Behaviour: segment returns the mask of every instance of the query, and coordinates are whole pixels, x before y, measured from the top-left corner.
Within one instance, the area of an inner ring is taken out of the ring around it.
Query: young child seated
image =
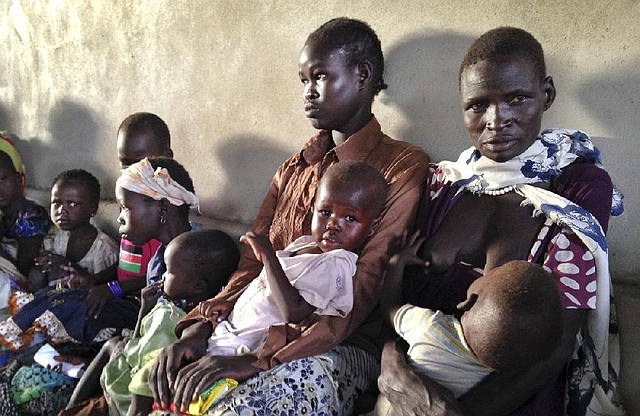
[[[90,172],[80,169],[73,169],[61,173],[53,181],[51,193],[51,217],[56,227],[46,236],[43,243],[44,251],[36,258],[35,265],[29,273],[29,282],[33,292],[45,287],[66,284],[71,277],[70,273],[60,266],[65,265],[89,274],[91,281],[84,284],[77,282],[77,286],[89,286],[91,282],[99,282],[111,280],[115,274],[118,252],[117,247],[113,239],[91,224],[90,220],[97,213],[100,196],[100,183]]]
[[[149,370],[157,354],[165,346],[177,340],[174,332],[175,324],[200,302],[216,295],[226,283],[230,274],[236,269],[240,254],[236,243],[224,232],[216,230],[201,230],[184,233],[175,238],[167,245],[164,256],[167,269],[161,282],[145,287],[142,291],[142,302],[138,320],[133,336],[122,348],[116,348],[115,343],[107,343],[81,381],[85,386],[79,386],[72,401],[77,403],[88,397],[77,397],[90,391],[89,385],[97,385],[101,373],[105,396],[111,409],[117,409],[120,415],[133,414],[148,414],[139,412],[138,407],[151,409],[152,395],[147,383]],[[101,372],[100,356],[111,359]]]
[[[365,162],[341,162],[329,167],[320,182],[314,205],[311,229],[313,235],[300,237],[283,250],[275,252],[267,238],[257,236],[252,233],[245,234],[240,241],[250,246],[257,258],[264,266],[260,275],[249,284],[233,306],[227,301],[210,300],[200,304],[200,312],[213,322],[215,328],[208,342],[207,355],[239,355],[253,353],[257,355],[273,325],[291,323],[300,323],[313,313],[345,317],[351,310],[353,303],[353,285],[352,278],[356,270],[357,251],[372,234],[374,225],[381,213],[387,196],[388,185],[381,173]]]
[[[458,398],[491,372],[513,371],[527,367],[551,354],[559,345],[562,334],[562,310],[559,292],[553,277],[540,266],[526,261],[512,261],[491,270],[473,282],[467,291],[467,299],[457,306],[462,313],[461,319],[441,312],[400,303],[401,281],[405,265],[425,265],[423,261],[406,250],[391,257],[385,281],[385,295],[381,306],[397,332],[409,344],[408,361],[412,367],[450,390]],[[378,416],[394,414],[389,402],[380,394],[373,414]],[[422,242],[414,236],[411,246],[416,249]]]
[[[51,212],[56,228],[44,239],[45,252],[38,257],[30,279],[35,288],[43,288],[34,294],[18,291],[12,295],[9,302],[12,317],[0,323],[0,343],[15,351],[22,349],[30,344],[33,337],[33,328],[44,333],[51,343],[58,344],[69,341],[78,342],[85,339],[85,318],[81,304],[86,292],[82,291],[49,288],[48,286],[88,287],[114,277],[118,259],[118,247],[114,240],[92,225],[90,221],[97,211],[100,197],[100,183],[90,172],[78,169],[63,172],[55,178],[52,188],[51,199]],[[85,271],[90,278],[73,281],[66,268],[70,266],[75,269]]]

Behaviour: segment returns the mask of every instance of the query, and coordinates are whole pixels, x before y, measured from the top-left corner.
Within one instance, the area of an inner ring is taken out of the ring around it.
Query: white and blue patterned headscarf
[[[595,147],[587,134],[578,130],[560,129],[550,129],[542,132],[538,139],[524,152],[508,161],[502,162],[497,162],[481,155],[475,146],[463,151],[456,162],[443,161],[438,164],[445,181],[454,183],[468,191],[477,194],[498,190],[506,187],[547,181],[560,173],[561,169],[572,163],[579,157],[590,159],[598,166],[602,168],[599,150]],[[621,215],[623,211],[622,194],[614,187],[612,211],[613,216]]]

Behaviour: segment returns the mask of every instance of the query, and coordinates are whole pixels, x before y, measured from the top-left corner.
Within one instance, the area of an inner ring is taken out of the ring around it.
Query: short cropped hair
[[[531,62],[537,75],[541,82],[546,76],[546,67],[543,49],[540,43],[528,32],[522,29],[513,27],[499,27],[488,31],[475,40],[466,53],[461,64],[459,71],[458,78],[460,82],[464,70],[469,67],[482,61],[505,56],[516,55],[523,56]]]
[[[70,170],[64,171],[56,176],[52,183],[52,187],[60,182],[75,183],[85,187],[89,195],[90,201],[92,203],[99,204],[100,198],[100,183],[98,179],[88,171],[81,169],[72,169]]]
[[[498,371],[523,368],[548,357],[559,344],[563,333],[561,300],[557,284],[550,273],[537,264],[519,260],[509,262],[498,268],[493,269],[488,273],[499,273],[495,280],[500,284],[493,286],[495,290],[489,291],[488,295],[496,310],[495,318],[485,323],[485,330],[481,333],[485,339],[481,341],[479,351],[475,351],[483,363]]]
[[[189,191],[195,193],[193,182],[187,170],[178,162],[174,159],[165,157],[158,157],[156,158],[148,158],[149,162],[154,169],[161,167],[167,169],[168,172],[171,178]],[[184,204],[178,207],[177,207],[182,218],[188,220],[190,208],[188,204]]]
[[[222,231],[213,229],[186,232],[175,238],[175,244],[179,244],[180,249],[179,253],[189,266],[194,278],[199,278],[205,281],[212,296],[221,290],[237,267],[240,256],[238,245],[229,235]]]
[[[376,33],[366,22],[359,20],[343,17],[332,19],[322,25],[307,37],[306,45],[312,42],[332,50],[339,50],[344,53],[347,63],[350,67],[354,67],[366,60],[371,63],[373,72],[374,90],[376,94],[388,87],[383,78],[384,72],[384,59],[380,41]]]
[[[169,129],[166,123],[160,117],[155,114],[146,112],[137,112],[128,116],[123,120],[118,129],[118,132],[123,131],[130,135],[136,135],[148,132],[152,133],[154,137],[163,150],[167,151],[171,150],[171,138]]]
[[[356,193],[364,191],[364,199],[361,203],[371,209],[375,217],[379,216],[382,212],[385,206],[388,195],[389,187],[387,182],[383,175],[376,169],[367,163],[362,161],[345,161],[331,165],[326,171],[322,177],[320,185],[327,184],[332,187],[338,187],[343,191],[349,193]]]

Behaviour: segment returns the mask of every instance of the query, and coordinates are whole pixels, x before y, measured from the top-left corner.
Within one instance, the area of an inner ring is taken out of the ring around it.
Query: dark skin
[[[414,372],[406,362],[406,345],[390,342],[385,345],[382,360],[382,373],[378,382],[381,393],[390,401],[398,415],[457,415],[487,415],[506,414],[518,408],[565,365],[572,353],[576,334],[586,321],[586,310],[563,310],[564,332],[561,344],[550,357],[524,370],[491,374],[456,401],[451,393],[427,378]],[[551,78],[539,79],[533,69],[533,65],[524,58],[515,55],[510,57],[480,62],[464,70],[461,79],[461,92],[465,125],[473,144],[485,156],[497,161],[505,161],[520,153],[531,145],[539,133],[542,113],[552,105],[556,93]],[[544,221],[540,218],[531,218],[531,208],[520,207],[521,197],[512,192],[498,197],[483,196],[479,197],[466,193],[450,212],[440,228],[427,241],[419,255],[431,263],[431,270],[440,271],[446,270],[459,260],[483,266],[486,272],[509,261],[526,259],[533,242]]]
[[[138,134],[133,134],[126,129],[118,129],[116,148],[117,146],[118,157],[120,168],[124,169],[146,157],[150,158],[154,157],[163,156],[173,158],[173,153],[171,149],[163,147],[154,135],[152,130],[142,132]],[[72,406],[101,392],[98,379],[93,381],[82,383],[85,388],[80,388],[80,386],[74,390],[74,394],[67,408]],[[99,374],[108,361],[113,346],[108,341],[98,355],[91,364],[86,373]],[[133,279],[120,283],[126,293],[131,293],[144,287],[147,279],[143,276],[138,278]],[[103,283],[113,279],[108,279],[100,282]],[[90,371],[93,366],[98,370]],[[147,403],[142,403],[141,406],[147,405]],[[96,308],[91,310],[95,312]]]
[[[11,218],[16,215],[19,211],[27,209],[28,201],[21,192],[22,180],[20,175],[15,169],[8,155],[0,151],[0,209],[4,215],[4,218]],[[17,238],[17,253],[15,263],[18,269],[22,274],[27,275],[29,271],[33,266],[36,257],[39,253],[41,249],[44,236],[35,236],[31,237],[23,237]],[[3,219],[3,227],[9,226],[9,224],[5,224]]]
[[[371,232],[376,215],[372,210],[364,208],[367,195],[346,195],[326,184],[331,182],[326,175],[321,184],[316,203],[312,223],[312,232],[319,246],[300,250],[292,255],[307,253],[317,254],[335,249],[355,250],[362,245]],[[303,298],[287,277],[268,238],[250,232],[241,237],[240,241],[250,246],[259,261],[263,263],[273,298],[284,319],[288,322],[299,323],[317,309]],[[178,381],[174,400],[176,404],[186,400],[190,402],[187,388],[195,384],[195,391],[201,391],[221,377],[219,371],[225,371],[225,365],[236,363],[238,371],[243,370],[242,366],[246,365],[247,374],[253,373],[250,363],[257,358],[249,355],[247,360],[236,357],[205,357],[179,371],[178,378],[184,379]],[[219,301],[214,299],[201,303],[200,308],[202,315],[211,319],[211,328],[227,317],[233,308],[233,303],[226,301]]]
[[[304,299],[290,282],[285,273],[268,238],[248,232],[239,239],[253,251],[257,258],[264,266],[269,284],[272,289],[272,294],[278,308],[287,322],[298,323],[310,315],[316,309]],[[233,309],[234,303],[230,301],[210,299],[200,303],[199,308],[202,315],[211,320],[213,327],[218,323],[227,319]],[[318,247],[304,252],[315,254],[322,253]],[[302,250],[295,254],[301,254]]]
[[[77,287],[89,287],[106,278],[114,278],[116,265],[102,272],[96,276],[91,275],[76,264],[86,256],[99,232],[90,223],[90,219],[98,210],[98,201],[91,201],[89,190],[81,183],[59,181],[52,188],[51,217],[55,225],[59,228],[69,232],[69,239],[67,245],[66,257],[49,252],[45,252],[36,258],[35,267],[31,270],[29,277],[33,290],[38,289],[47,284],[37,285],[38,270],[41,274],[48,274],[48,281],[51,282],[68,277],[68,273],[59,266],[63,265],[70,266],[83,272],[83,278],[78,277],[78,281],[73,284]]]
[[[118,218],[120,225],[119,232],[135,244],[143,244],[151,239],[155,239],[166,245],[178,235],[191,229],[188,218],[182,218],[176,207],[172,205],[165,199],[158,201],[143,195],[139,194],[117,187],[116,192],[116,197],[122,209]],[[115,297],[104,281],[90,288],[87,298],[89,315],[98,316],[106,304]],[[144,276],[120,282],[120,286],[125,293],[134,293],[141,290],[146,284],[146,280]],[[71,267],[63,266],[61,267],[76,275],[70,282],[73,286],[77,280],[84,281],[87,277]],[[161,218],[165,218],[165,223],[161,223]]]
[[[164,256],[167,269],[162,281],[145,287],[141,291],[141,305],[136,326],[134,330],[133,338],[139,338],[141,334],[142,319],[153,309],[161,295],[165,294],[169,299],[184,299],[196,303],[210,297],[214,294],[210,289],[206,281],[197,278],[199,270],[192,266],[192,259],[188,252],[191,248],[175,240],[167,246]],[[131,338],[115,337],[105,343],[96,357],[80,380],[68,405],[68,409],[102,392],[100,385],[100,375],[111,357],[121,355],[124,347]],[[152,411],[153,398],[132,394],[128,415],[147,415]]]
[[[215,295],[209,289],[205,280],[196,278],[198,274],[198,270],[192,266],[192,258],[186,253],[190,248],[179,243],[170,243],[167,248],[164,255],[167,270],[164,275],[163,281],[144,288],[141,293],[142,300],[140,312],[134,333],[134,337],[140,337],[140,332],[142,320],[151,310],[155,305],[163,290],[170,299],[187,299],[193,302],[199,302]],[[128,416],[148,415],[152,409],[153,399],[150,397],[133,394]]]
[[[371,106],[374,97],[372,78],[372,64],[366,60],[353,67],[349,67],[343,52],[336,50],[327,50],[324,46],[311,43],[304,46],[299,59],[299,77],[304,86],[303,93],[306,114],[314,128],[331,131],[335,144],[339,145],[354,133],[361,129],[372,117]]]
[[[336,145],[340,144],[367,124],[372,118],[371,108],[376,91],[373,84],[373,71],[371,63],[365,60],[352,67],[348,66],[346,59],[342,52],[335,50],[328,50],[321,45],[307,43],[301,52],[299,63],[299,75],[303,85],[303,99],[305,106],[305,114],[315,128],[329,130]],[[198,395],[217,379],[224,377],[233,378],[241,382],[258,373],[259,370],[251,365],[255,358],[249,355],[233,357],[206,357],[207,340],[213,329],[213,322],[207,321],[192,325],[183,332],[177,342],[165,348],[159,355],[150,376],[149,382],[156,401],[164,408],[168,408],[173,393],[173,401],[179,409],[186,410],[190,402],[197,399]],[[231,305],[227,305],[229,311]]]
[[[163,148],[154,135],[152,130],[145,131],[135,134],[125,130],[119,130],[117,137],[117,145],[118,157],[121,169],[123,169],[141,160],[146,157],[150,158],[163,156],[173,158],[173,153],[171,149]]]

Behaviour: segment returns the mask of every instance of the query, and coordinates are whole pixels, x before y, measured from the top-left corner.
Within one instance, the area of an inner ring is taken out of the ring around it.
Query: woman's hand
[[[407,365],[405,352],[395,341],[389,341],[384,345],[381,364],[381,374],[378,379],[378,384],[381,394],[390,402],[395,414],[405,416],[419,416],[423,415],[450,416],[462,415],[462,411],[452,393],[448,390],[429,379],[425,376],[419,375]]]
[[[212,331],[212,325],[209,321],[204,321],[193,324],[184,330],[181,339],[163,349],[156,359],[149,375],[149,385],[155,401],[160,405],[162,409],[167,409],[171,401],[171,396],[170,391],[175,390],[174,385],[176,383],[178,372],[185,363],[191,363],[196,361],[205,356],[207,347],[207,341]]]
[[[234,379],[237,381],[243,381],[251,377],[260,371],[250,364],[256,360],[255,356],[249,355],[227,357],[221,356],[205,356],[181,369],[178,373],[174,388],[174,397],[173,401],[176,407],[183,412],[186,412],[190,403],[198,399],[198,396],[218,380],[226,377]]]
[[[218,323],[226,320],[233,308],[234,304],[233,302],[224,300],[216,300],[212,299],[201,302],[198,307],[201,315],[206,318],[213,322],[214,326]]]
[[[90,288],[87,295],[87,310],[88,316],[92,317],[97,318],[106,304],[115,297],[109,288],[105,285],[99,285]]]

